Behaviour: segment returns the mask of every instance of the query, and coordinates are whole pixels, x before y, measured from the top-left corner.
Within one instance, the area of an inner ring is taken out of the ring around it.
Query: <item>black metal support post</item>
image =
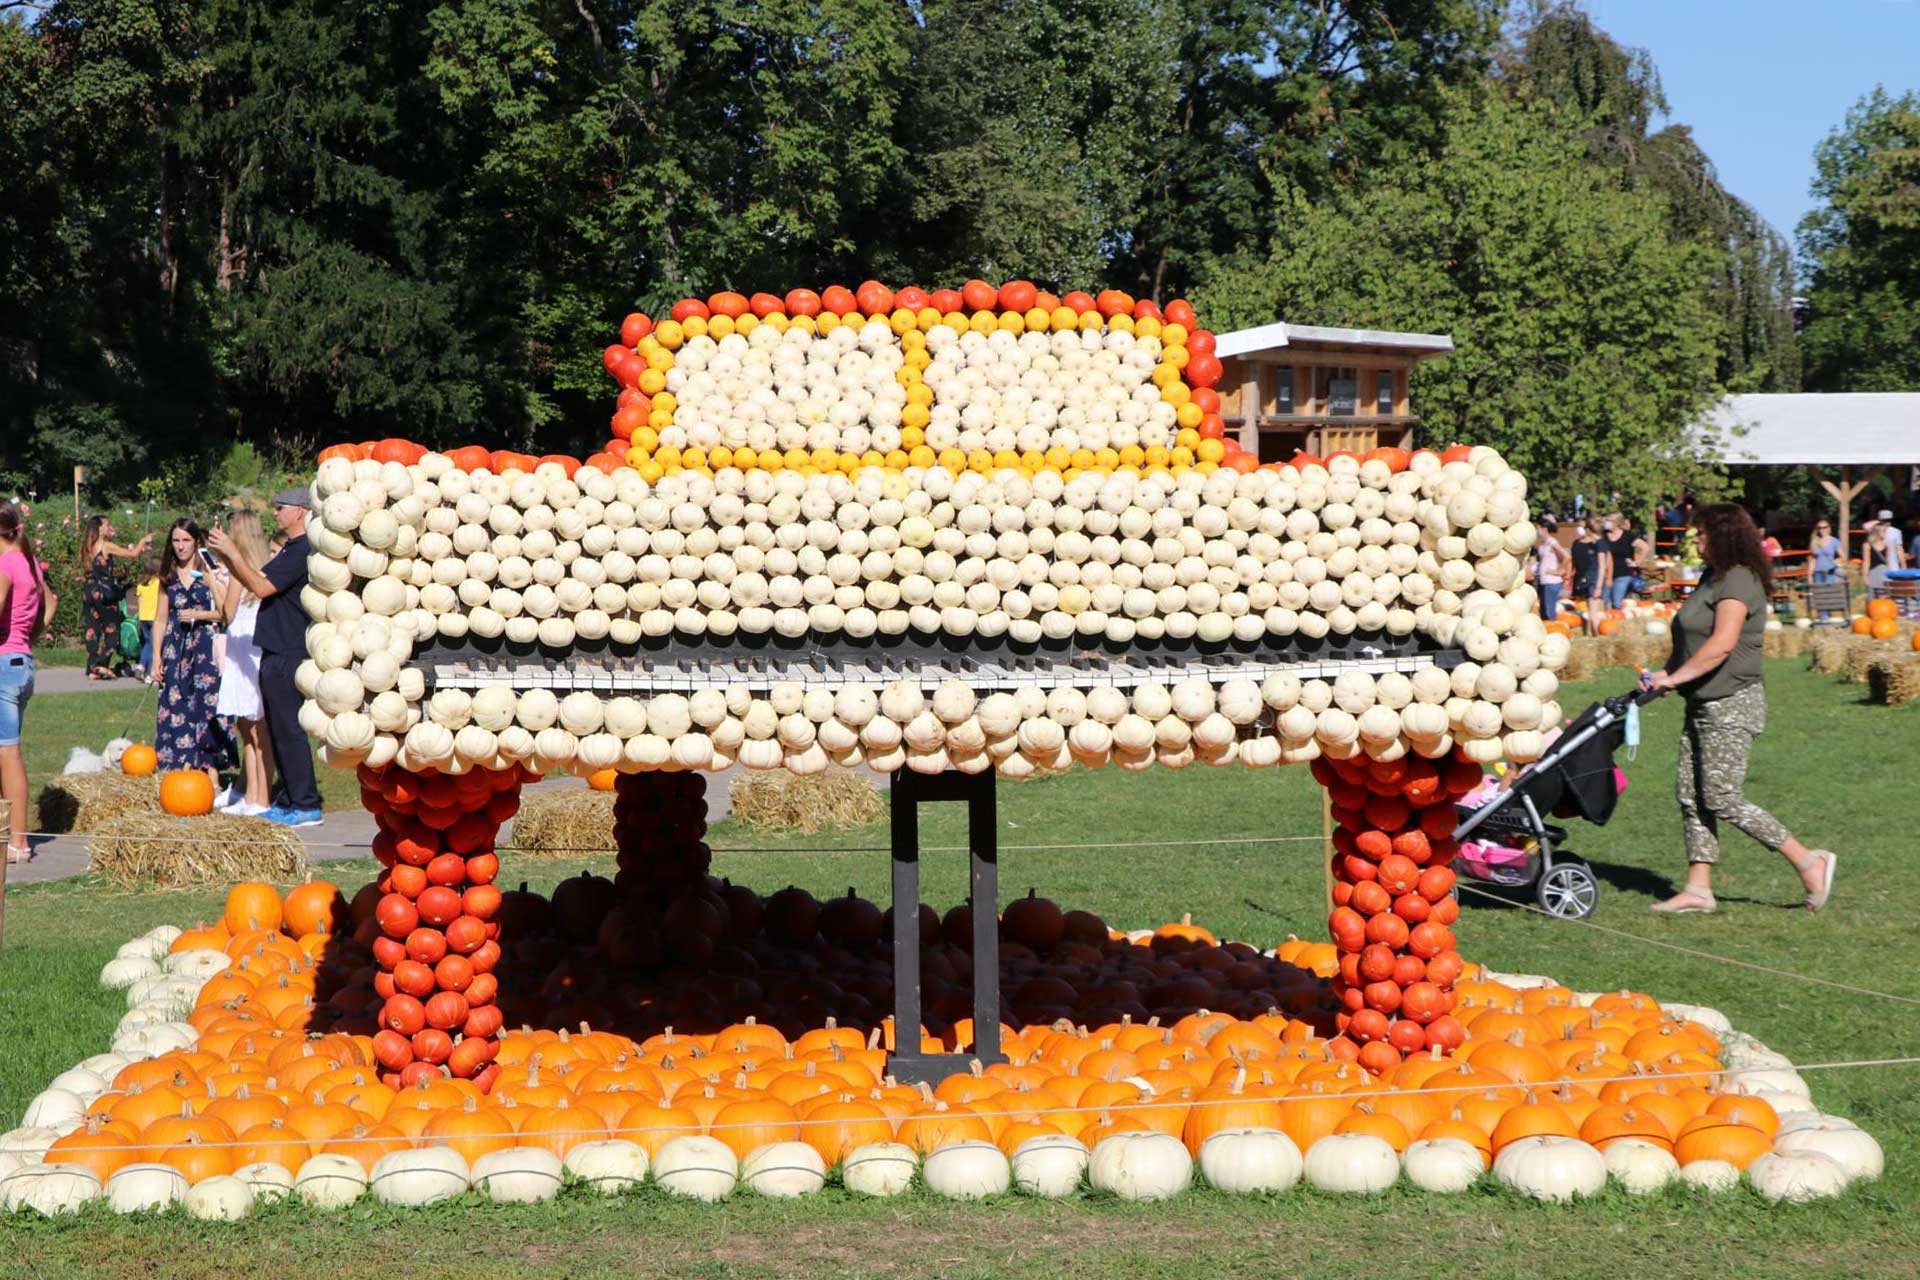
[[[997,844],[994,775],[991,770],[971,775],[955,771],[929,776],[903,770],[895,774],[890,793],[894,984],[895,1050],[888,1063],[891,1074],[903,1083],[936,1082],[967,1069],[974,1058],[988,1064],[1001,1062],[997,889]],[[918,804],[928,802],[964,802],[968,805],[969,895],[973,927],[974,1043],[967,1053],[930,1054],[922,1052],[918,1037],[921,1015]]]

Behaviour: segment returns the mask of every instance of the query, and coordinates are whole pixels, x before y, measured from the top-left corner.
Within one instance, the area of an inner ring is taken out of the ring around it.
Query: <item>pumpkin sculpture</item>
[[[1519,559],[1534,543],[1523,478],[1489,448],[1376,451],[1263,465],[1226,433],[1215,339],[1181,299],[1160,306],[1116,291],[1055,297],[1023,281],[934,290],[861,286],[682,300],[665,319],[630,315],[602,360],[619,389],[606,448],[583,461],[469,446],[440,453],[399,439],[328,448],[314,474],[302,719],[331,765],[356,768],[383,872],[352,906],[354,942],[371,953],[371,991],[317,992],[311,1017],[367,1036],[382,1086],[401,1091],[451,1075],[488,1093],[503,1076],[501,1031],[516,1021],[605,1022],[610,994],[562,962],[565,948],[594,948],[622,973],[687,975],[684,998],[710,1022],[746,981],[789,1041],[829,1012],[875,1030],[884,1002],[872,973],[820,1006],[748,949],[802,954],[819,938],[860,959],[878,948],[886,922],[870,904],[785,890],[764,900],[710,880],[702,774],[734,765],[812,774],[830,765],[1025,776],[1073,767],[1310,763],[1336,818],[1329,1003],[1273,990],[1252,1016],[1288,997],[1335,1059],[1378,1077],[1411,1055],[1460,1047],[1451,807],[1494,758],[1536,754],[1569,646],[1539,620]],[[568,770],[613,787],[617,874],[566,881],[547,903],[499,890],[494,842],[528,779]],[[911,678],[823,684],[790,665],[759,682],[723,677],[707,657],[852,651],[893,646],[925,667]],[[1048,961],[1106,937],[1033,893],[1009,906],[1001,931],[1026,954]],[[1040,675],[1024,687],[964,680],[939,664],[951,652],[1031,656]],[[938,1099],[909,1120],[904,1138],[997,1136],[962,1103]],[[1165,684],[1118,660],[1133,652],[1232,653],[1239,659]],[[929,976],[930,1036],[964,1042],[958,962]],[[1074,985],[1036,971],[1014,1010],[1038,1018],[1081,1012]],[[1087,1046],[1123,1120],[1142,1047]],[[1190,921],[1156,932],[1156,955],[1205,956],[1218,940]],[[760,1067],[761,1044],[713,1046],[736,1070],[702,1073],[716,1091]],[[1129,977],[1090,1007],[1115,1019],[1153,1016]],[[597,1135],[542,1106],[541,1142],[560,1153]],[[473,661],[554,656],[538,681],[474,673]],[[1164,1001],[1177,1023],[1213,996],[1198,971]],[[1331,1105],[1301,1109],[1297,1139],[1331,1132],[1346,1115]],[[688,683],[658,677],[668,645],[702,664]],[[1111,680],[1047,655],[1104,653]],[[971,927],[963,909],[938,929],[957,956]],[[755,1100],[741,1133],[782,1126]],[[1337,663],[1336,678],[1297,674],[1303,656]],[[1397,1114],[1379,1122],[1403,1146],[1416,1132]]]

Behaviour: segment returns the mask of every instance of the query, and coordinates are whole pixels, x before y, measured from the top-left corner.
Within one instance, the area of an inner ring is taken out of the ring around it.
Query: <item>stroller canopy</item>
[[[1530,797],[1538,813],[1580,819],[1601,827],[1610,820],[1618,800],[1613,755],[1625,738],[1625,717],[1610,714],[1604,703],[1594,703],[1568,726],[1558,741],[1575,744],[1561,751],[1557,743],[1513,785],[1512,794]],[[1599,726],[1585,742],[1575,742],[1583,733]]]

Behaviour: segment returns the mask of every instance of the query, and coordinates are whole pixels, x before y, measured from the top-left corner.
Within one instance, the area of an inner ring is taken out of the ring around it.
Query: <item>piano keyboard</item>
[[[757,690],[785,683],[828,689],[916,680],[929,690],[951,679],[975,688],[1131,687],[1197,678],[1216,684],[1239,678],[1260,682],[1275,674],[1328,681],[1346,673],[1408,673],[1433,665],[1449,669],[1465,657],[1458,650],[1391,654],[1362,645],[1343,655],[1301,660],[1263,654],[1082,656],[973,656],[956,654],[872,652],[861,656],[781,654],[639,658],[577,654],[563,659],[470,654],[421,654],[414,660],[425,672],[428,689],[501,687],[621,694],[680,692],[742,684]]]

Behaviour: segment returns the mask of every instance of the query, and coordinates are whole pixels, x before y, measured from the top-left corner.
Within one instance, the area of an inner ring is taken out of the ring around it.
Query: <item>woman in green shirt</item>
[[[1805,906],[1816,910],[1825,904],[1832,887],[1838,855],[1805,847],[1773,816],[1741,795],[1753,741],[1765,728],[1762,652],[1771,572],[1756,526],[1742,506],[1719,503],[1696,511],[1693,522],[1707,569],[1672,623],[1673,650],[1665,670],[1642,677],[1646,688],[1682,694],[1687,707],[1677,760],[1676,786],[1689,862],[1685,888],[1652,910],[1673,913],[1706,913],[1716,910],[1710,871],[1719,854],[1717,826],[1722,819],[1788,859],[1807,890]]]

